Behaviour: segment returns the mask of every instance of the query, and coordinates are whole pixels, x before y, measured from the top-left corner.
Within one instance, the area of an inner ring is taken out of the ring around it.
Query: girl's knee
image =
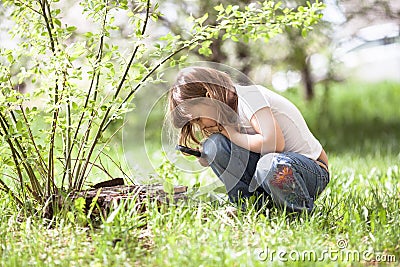
[[[203,149],[203,154],[209,158],[215,158],[215,155],[221,153],[219,152],[224,151],[230,149],[230,143],[228,139],[223,135],[218,133],[214,133],[216,134],[213,134],[204,141],[202,145]]]
[[[267,182],[268,177],[271,177],[273,174],[277,169],[276,158],[279,154],[277,153],[270,153],[261,157],[257,163],[255,174],[254,173],[252,185],[253,190],[258,187],[261,186],[267,193],[271,193],[268,187]]]
[[[311,198],[305,185],[301,178],[293,167],[293,161],[288,157],[283,154],[272,153],[274,154],[268,154],[262,157],[259,162],[257,168],[259,178],[261,183],[268,193],[270,193],[275,203],[281,207],[293,211],[311,211],[313,208],[313,199]]]
[[[269,194],[276,193],[276,190],[280,190],[282,186],[280,183],[285,182],[293,182],[293,178],[294,172],[292,168],[291,160],[283,155],[279,153],[269,153],[260,158],[257,165],[255,177],[257,185],[261,185],[264,190]]]
[[[278,163],[277,159],[280,154],[278,153],[268,153],[260,158],[257,164],[257,170],[265,172],[266,174],[270,172],[274,172],[277,169]]]

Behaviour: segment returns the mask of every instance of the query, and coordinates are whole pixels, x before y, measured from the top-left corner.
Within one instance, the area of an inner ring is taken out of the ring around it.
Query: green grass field
[[[331,89],[328,99],[322,100],[322,93],[318,93],[316,102],[307,104],[299,101],[298,93],[288,92],[287,96],[298,104],[314,133],[324,145],[330,158],[331,182],[318,200],[315,211],[312,215],[291,215],[275,209],[258,211],[251,209],[231,216],[226,210],[229,204],[213,204],[195,199],[181,205],[157,207],[150,202],[146,212],[141,214],[132,209],[133,203],[128,203],[122,208],[115,210],[100,226],[78,223],[78,218],[70,215],[60,216],[50,222],[34,216],[27,216],[23,211],[14,207],[8,196],[0,192],[0,266],[227,266],[327,266],[398,266],[400,262],[400,144],[400,85],[391,83],[368,85],[354,83],[338,85]]]

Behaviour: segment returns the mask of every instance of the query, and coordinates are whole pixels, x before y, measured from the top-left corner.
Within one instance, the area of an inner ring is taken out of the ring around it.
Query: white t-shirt
[[[245,86],[235,85],[238,97],[238,112],[242,127],[247,134],[254,134],[256,133],[250,123],[250,121],[255,112],[262,108],[266,107],[270,108],[283,133],[285,144],[284,152],[295,152],[316,160],[320,155],[322,151],[322,147],[320,143],[313,135],[310,131],[302,115],[296,106],[291,102],[282,96],[262,86],[258,85]]]

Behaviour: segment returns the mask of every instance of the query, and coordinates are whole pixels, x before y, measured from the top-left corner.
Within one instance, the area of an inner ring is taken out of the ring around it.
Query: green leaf
[[[78,213],[82,213],[83,214],[84,212],[86,201],[83,197],[78,197],[80,198],[75,199],[74,204],[74,206]]]
[[[224,10],[224,8],[222,4],[219,5],[214,7],[215,10],[219,12],[225,11]]]
[[[67,31],[72,32],[76,30],[78,28],[75,26],[70,26],[66,28]]]
[[[174,187],[172,183],[167,180],[166,179],[163,183],[163,188],[166,193],[170,194],[174,193]]]
[[[208,13],[206,13],[201,17],[196,20],[201,26],[205,21],[206,21],[208,17]]]
[[[200,47],[198,51],[199,53],[199,54],[203,55],[208,56],[212,54],[212,50],[209,48],[212,42],[211,40],[206,40],[208,41],[204,41],[201,45],[201,49]]]
[[[16,126],[17,131],[19,131],[19,132],[23,130],[24,126],[23,128],[23,123],[21,121],[17,121]]]
[[[229,15],[232,11],[233,8],[232,5],[228,5],[225,10],[225,13]]]
[[[108,223],[112,223],[116,217],[120,212],[123,206],[124,208],[124,205],[118,205],[118,206],[107,218],[106,222]]]
[[[201,47],[200,49],[199,47],[199,51],[198,49],[199,54],[206,56],[208,56],[212,54],[212,50],[209,48]]]
[[[159,17],[158,14],[154,13],[151,14],[151,18],[155,23],[157,21]]]
[[[12,55],[12,54],[8,54],[7,56],[7,60],[11,63],[15,62],[14,61],[14,59]]]
[[[301,31],[302,37],[305,37],[303,38],[307,37],[307,29],[305,28],[304,27]]]
[[[100,187],[99,191],[98,189],[94,198],[93,198],[90,204],[90,206],[89,210],[87,214],[87,218],[89,219],[97,203],[97,201],[102,190]]]
[[[54,17],[54,22],[57,26],[61,27],[61,21],[59,19],[55,18]]]
[[[71,223],[75,223],[75,217],[73,213],[74,212],[69,211],[68,213],[67,211],[67,217],[68,219]]]
[[[186,60],[188,57],[188,55],[182,55],[179,59],[178,61],[181,63],[185,61],[186,61]]]
[[[282,2],[277,2],[274,7],[274,10],[280,9],[279,8],[282,4]]]

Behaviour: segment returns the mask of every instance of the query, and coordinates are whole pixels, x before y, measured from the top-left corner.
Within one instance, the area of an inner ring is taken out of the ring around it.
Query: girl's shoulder
[[[261,85],[235,85],[236,91],[238,96],[243,98],[246,99],[258,98],[269,99],[273,96],[274,92],[265,87]]]
[[[236,91],[239,93],[245,94],[246,93],[255,93],[268,94],[272,92],[272,91],[265,87],[266,86],[256,84],[252,85],[243,85],[235,84]]]
[[[262,85],[255,84],[253,85],[235,85],[236,91],[239,97],[243,97],[244,99],[248,99],[261,98],[268,101],[269,102],[285,102],[290,101],[280,94]]]
[[[238,85],[236,87],[238,98],[238,110],[241,110],[244,115],[249,118],[258,110],[264,107],[271,107],[271,103],[270,98],[268,91],[265,87],[258,85],[252,85],[248,86]]]

